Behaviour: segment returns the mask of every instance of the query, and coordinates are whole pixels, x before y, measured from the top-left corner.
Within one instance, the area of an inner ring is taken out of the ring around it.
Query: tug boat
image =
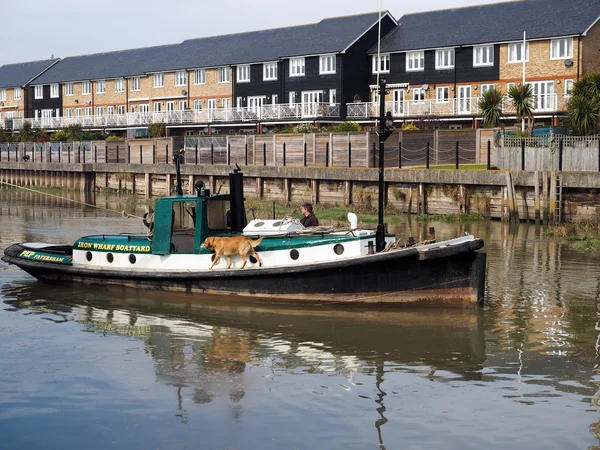
[[[231,191],[225,195],[212,195],[200,180],[196,184],[197,195],[182,195],[179,176],[177,195],[159,199],[155,202],[153,218],[145,216],[144,221],[148,228],[148,234],[94,235],[80,238],[71,245],[44,243],[19,243],[6,248],[2,260],[19,267],[38,279],[49,282],[75,282],[109,284],[201,294],[227,294],[231,297],[262,302],[435,305],[474,305],[483,302],[486,253],[476,251],[483,247],[483,241],[470,235],[448,240],[417,245],[396,241],[394,235],[386,234],[386,250],[376,252],[376,231],[357,228],[354,217],[349,230],[329,231],[324,228],[306,229],[295,219],[247,221],[244,204],[243,175],[238,169],[229,174]],[[233,256],[231,268],[227,269],[226,256],[210,270],[215,254],[202,245],[206,237],[246,236],[254,240],[263,237],[256,250],[262,262],[261,267],[253,256],[243,270],[240,256]]]
[[[320,228],[306,229],[296,220],[253,220],[248,224],[244,203],[243,175],[239,167],[229,174],[229,194],[213,196],[200,180],[195,183],[196,195],[183,195],[180,171],[183,148],[174,157],[177,178],[176,195],[156,200],[153,215],[143,217],[148,234],[97,235],[82,237],[71,245],[39,243],[19,243],[6,248],[2,260],[19,267],[38,279],[53,282],[76,282],[117,285],[185,292],[199,297],[226,294],[232,299],[262,302],[454,306],[482,305],[485,291],[486,253],[477,251],[485,245],[482,239],[469,235],[437,242],[434,235],[426,242],[402,241],[387,233],[383,221],[384,141],[391,131],[386,125],[384,94],[380,98],[379,217],[377,231],[358,229],[356,215],[349,216],[351,224],[348,230],[333,231]],[[215,254],[204,246],[206,238],[244,236],[260,242],[255,249],[262,263],[252,256],[244,269],[240,256],[233,256],[231,267],[227,269],[228,257],[223,257],[211,268]],[[385,80],[380,80],[380,92],[385,92]]]

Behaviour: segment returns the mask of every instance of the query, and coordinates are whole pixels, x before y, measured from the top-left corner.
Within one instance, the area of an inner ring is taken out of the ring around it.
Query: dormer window
[[[454,68],[454,49],[437,49],[436,52],[436,64],[435,68],[439,70],[440,69],[450,69]]]
[[[372,60],[372,74],[381,73],[389,73],[390,69],[390,54],[383,54],[381,55],[373,55]]]
[[[320,55],[320,74],[336,74],[336,55]]]

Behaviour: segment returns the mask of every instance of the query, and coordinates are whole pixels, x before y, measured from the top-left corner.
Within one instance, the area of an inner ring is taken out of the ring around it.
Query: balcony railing
[[[163,123],[168,125],[187,124],[202,124],[236,122],[247,122],[280,119],[284,120],[308,118],[340,118],[340,104],[318,103],[305,103],[303,104],[286,104],[264,105],[259,107],[229,108],[156,112],[137,112],[118,115],[50,117],[19,119],[13,119],[12,123],[13,129],[19,130],[26,120],[35,128],[57,129],[73,125],[80,125],[85,128],[106,128],[140,126],[148,125],[154,123]]]
[[[424,115],[451,116],[462,116],[466,115],[477,116],[481,114],[478,104],[480,97],[467,97],[453,99],[443,102],[435,100],[409,100],[385,103],[386,112],[391,112],[393,117],[416,117]],[[539,113],[565,111],[568,100],[567,96],[556,94],[547,94],[534,96],[533,111]],[[347,118],[370,118],[379,116],[379,103],[369,102],[347,103]],[[507,114],[515,114],[508,97],[503,97],[503,112]]]
[[[238,108],[227,108],[157,112],[138,112],[116,115],[64,117],[60,118],[53,117],[18,119],[12,119],[12,129],[19,130],[27,120],[35,128],[58,129],[73,125],[80,125],[85,128],[113,128],[139,126],[146,126],[153,123],[163,123],[167,125],[193,124],[231,123],[284,120],[330,118],[341,118],[341,105],[325,103],[298,103],[296,104],[280,104]],[[464,97],[446,101],[428,100],[411,100],[386,102],[386,112],[391,112],[394,118],[405,118],[434,115],[440,117],[481,116],[478,105],[479,97]],[[535,113],[565,112],[569,97],[558,94],[535,95],[533,104]],[[379,116],[379,103],[371,102],[347,103],[347,118],[351,120],[372,118]],[[508,97],[503,97],[503,110],[504,114],[515,114]]]

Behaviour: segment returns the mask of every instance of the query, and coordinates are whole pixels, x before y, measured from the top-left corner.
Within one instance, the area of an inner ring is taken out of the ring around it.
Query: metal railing
[[[119,115],[53,117],[12,119],[12,128],[16,130],[21,129],[26,121],[30,123],[33,128],[58,129],[73,125],[80,125],[85,128],[102,128],[140,126],[156,123],[163,123],[168,125],[185,124],[202,124],[236,122],[247,122],[263,120],[285,119],[320,118],[340,118],[340,104],[318,103],[301,103],[297,104],[286,104],[264,105],[257,107],[223,108],[200,110],[184,110],[157,112],[136,112]]]

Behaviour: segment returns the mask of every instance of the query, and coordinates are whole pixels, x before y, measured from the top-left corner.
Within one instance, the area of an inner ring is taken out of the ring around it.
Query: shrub
[[[109,136],[105,138],[106,141],[111,141],[122,140],[122,138],[118,136],[112,135]]]
[[[362,131],[362,127],[358,123],[350,121],[346,121],[334,127],[332,131],[345,132],[357,132]]]
[[[60,130],[55,132],[51,135],[50,140],[52,142],[61,142],[68,141],[70,136],[69,135],[67,131],[63,130]]]
[[[419,130],[419,128],[412,122],[408,122],[410,123],[405,122],[404,124],[403,122],[402,129],[404,131],[408,131]]]
[[[321,131],[320,129],[311,124],[301,124],[297,125],[294,125],[296,126],[288,125],[283,131],[282,129],[282,133],[291,133],[300,134],[309,133],[313,133]]]
[[[148,126],[148,130],[150,137],[155,138],[164,137],[165,131],[165,125],[162,123],[153,123]]]

